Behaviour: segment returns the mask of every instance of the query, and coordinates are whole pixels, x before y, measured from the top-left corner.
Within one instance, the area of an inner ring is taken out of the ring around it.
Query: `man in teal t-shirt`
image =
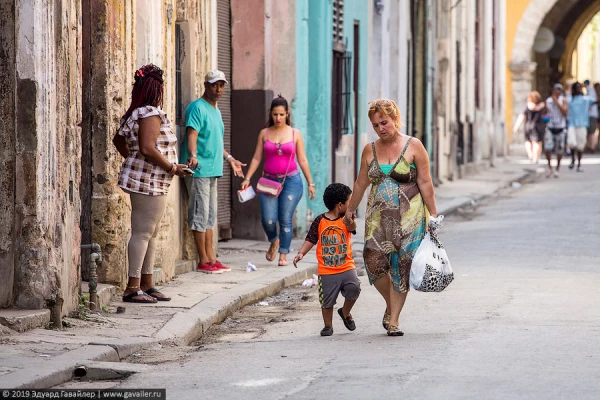
[[[223,95],[224,87],[227,82],[224,73],[218,70],[211,70],[206,74],[204,83],[205,91],[201,98],[193,102],[187,107],[185,115],[187,131],[182,148],[180,161],[195,170],[193,176],[184,178],[189,194],[188,217],[189,228],[193,231],[196,246],[200,259],[197,267],[198,271],[208,273],[222,273],[231,269],[217,261],[213,247],[213,227],[216,221],[217,209],[217,179],[223,175],[223,160],[228,161],[231,165],[233,171],[236,176],[243,177],[242,167],[246,165],[238,161],[224,149],[224,126],[221,113],[217,106],[217,102]]]

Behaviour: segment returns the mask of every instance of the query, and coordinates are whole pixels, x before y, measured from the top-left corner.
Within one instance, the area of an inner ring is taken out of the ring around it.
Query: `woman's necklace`
[[[283,156],[283,151],[281,147],[281,143],[279,135],[279,130],[276,130],[276,140],[275,144],[277,148],[277,154],[281,156],[282,154]]]

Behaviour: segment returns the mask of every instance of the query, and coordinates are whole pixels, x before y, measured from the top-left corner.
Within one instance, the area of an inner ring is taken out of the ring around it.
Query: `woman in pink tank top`
[[[279,266],[288,265],[287,259],[293,234],[292,221],[294,212],[303,194],[303,182],[298,170],[301,169],[308,183],[308,192],[310,200],[314,199],[316,193],[304,147],[303,137],[299,131],[291,127],[289,106],[287,100],[279,95],[272,101],[266,128],[261,131],[258,138],[255,152],[241,187],[242,190],[250,185],[250,180],[258,168],[264,156],[264,167],[263,176],[274,181],[283,182],[283,189],[278,197],[260,193],[262,225],[270,243],[266,256],[267,260],[274,261],[277,250],[279,250]]]

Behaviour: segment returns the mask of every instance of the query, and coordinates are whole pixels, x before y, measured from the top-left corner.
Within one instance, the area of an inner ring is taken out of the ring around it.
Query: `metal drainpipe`
[[[93,251],[90,255],[90,265],[89,276],[88,289],[90,297],[89,302],[89,306],[90,310],[98,310],[97,283],[97,263],[102,262],[101,249],[100,245],[96,243],[91,244],[81,245],[81,249],[90,249]]]

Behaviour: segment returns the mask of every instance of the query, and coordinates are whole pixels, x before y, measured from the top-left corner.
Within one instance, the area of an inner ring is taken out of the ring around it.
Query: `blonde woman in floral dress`
[[[344,221],[348,226],[356,216],[356,211],[367,188],[371,185],[366,214],[365,243],[363,256],[370,283],[374,285],[386,301],[386,309],[383,319],[383,325],[389,336],[402,336],[403,332],[398,328],[399,316],[405,302],[409,286],[409,278],[412,259],[426,231],[428,214],[437,217],[433,186],[430,174],[429,156],[422,143],[418,139],[400,133],[400,110],[393,100],[381,99],[370,103],[368,115],[379,140],[365,146],[362,153],[359,175],[354,185],[353,194]]]

